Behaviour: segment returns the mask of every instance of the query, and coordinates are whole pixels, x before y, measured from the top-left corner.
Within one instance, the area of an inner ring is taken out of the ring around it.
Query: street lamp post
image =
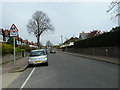
[[[61,34],[61,44],[63,44],[63,36]]]

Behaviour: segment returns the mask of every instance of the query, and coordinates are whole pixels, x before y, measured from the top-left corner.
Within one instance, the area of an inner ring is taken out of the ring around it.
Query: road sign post
[[[16,65],[16,55],[15,50],[16,52],[15,47],[15,37],[18,36],[18,31],[17,27],[13,24],[10,29],[10,36],[14,37],[13,38],[13,50],[14,48],[13,52],[14,50],[13,61],[13,69],[17,68],[16,67],[15,63]]]
[[[15,48],[15,37],[13,37],[14,41],[14,47],[13,45],[14,49],[14,58],[13,69],[17,68],[16,67],[15,64],[16,64],[15,60],[16,62],[16,58],[15,55],[16,57]]]

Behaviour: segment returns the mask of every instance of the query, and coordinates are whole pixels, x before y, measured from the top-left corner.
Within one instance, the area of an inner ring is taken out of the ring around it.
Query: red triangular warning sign
[[[13,23],[10,29],[10,32],[18,32],[18,29],[17,28]]]

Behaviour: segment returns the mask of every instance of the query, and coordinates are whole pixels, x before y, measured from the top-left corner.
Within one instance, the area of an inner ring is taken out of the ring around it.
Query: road
[[[62,52],[58,52],[55,54],[49,54],[48,56],[49,62],[49,66],[40,66],[30,67],[23,72],[9,87],[10,88],[21,88],[19,87],[26,88],[117,88],[118,86],[118,65],[95,60],[84,58],[78,56],[67,54]]]

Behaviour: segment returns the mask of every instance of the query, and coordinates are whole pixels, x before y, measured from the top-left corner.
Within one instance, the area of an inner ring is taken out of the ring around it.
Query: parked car
[[[30,53],[28,63],[30,65],[36,64],[40,64],[44,63],[47,67],[48,65],[48,60],[47,51],[46,53],[45,49],[42,49],[38,50],[32,50]]]
[[[46,54],[48,54],[48,50],[46,48],[43,48],[41,49],[40,50],[44,49],[42,50],[45,50]]]

